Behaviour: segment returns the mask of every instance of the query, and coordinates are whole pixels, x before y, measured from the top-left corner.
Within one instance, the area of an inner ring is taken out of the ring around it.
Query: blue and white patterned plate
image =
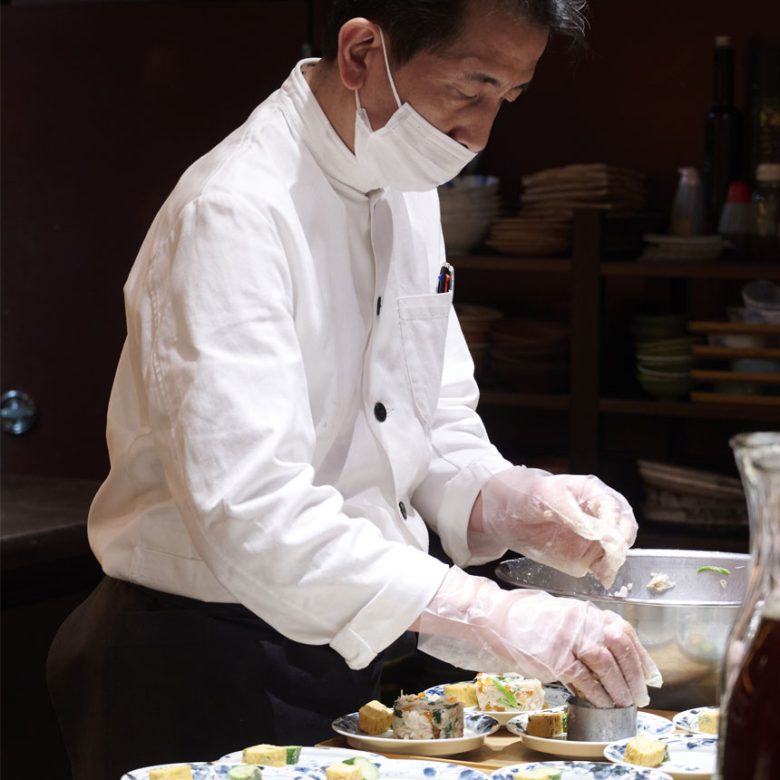
[[[598,758],[602,757],[607,742],[592,742],[568,740],[565,733],[557,737],[549,738],[527,735],[526,730],[529,714],[525,713],[512,719],[506,724],[506,728],[512,733],[522,737],[524,743],[533,750],[554,755],[569,757]],[[674,725],[672,721],[657,715],[643,712],[637,712],[637,734],[657,738],[663,735],[668,735],[674,733]]]
[[[395,738],[390,730],[381,735],[375,736],[367,735],[359,728],[358,713],[352,713],[336,719],[332,724],[333,730],[346,738],[348,744],[355,748],[369,750],[380,751],[384,753],[407,754],[430,756],[447,756],[474,750],[482,745],[486,736],[495,732],[499,727],[498,721],[488,715],[464,712],[464,737],[416,740]]]
[[[375,762],[383,758],[377,754],[359,750],[335,747],[303,747],[298,761],[295,766],[306,766],[325,767],[356,756],[361,756]],[[222,763],[235,764],[243,763],[243,749],[226,754],[217,760]]]
[[[715,768],[718,738],[712,737],[690,736],[676,734],[656,738],[668,746],[670,759],[663,762],[659,769],[676,779],[687,780],[710,780]],[[603,755],[609,760],[622,766],[634,767],[624,760],[627,739],[611,743],[604,749]]]
[[[327,752],[331,759],[323,761],[321,766],[296,764],[282,767],[261,767],[263,780],[326,780],[325,768],[345,758],[357,755],[364,755],[379,767],[381,780],[487,780],[486,775],[474,769],[450,763],[413,760],[394,760],[359,751],[348,751],[336,748],[330,749],[324,748],[321,752]],[[192,762],[194,780],[225,780],[229,771],[237,762]],[[166,764],[142,768],[123,775],[122,780],[148,780],[151,770],[163,766],[175,766],[179,764]],[[340,758],[335,755],[338,751],[343,754]]]
[[[550,710],[565,705],[571,695],[569,691],[562,685],[557,683],[543,685],[545,705],[544,710]],[[505,726],[508,721],[523,712],[522,710],[509,710],[502,712],[497,712],[480,710],[476,707],[466,707],[466,712],[470,712],[487,715],[496,719],[501,726]],[[444,684],[431,686],[423,692],[427,696],[444,696]]]
[[[676,727],[682,731],[704,736],[716,737],[719,735],[708,732],[703,732],[699,727],[699,714],[706,710],[718,709],[714,707],[701,707],[687,710],[677,714],[673,717],[673,721]]]
[[[562,761],[545,761],[524,763],[505,767],[491,774],[491,780],[513,780],[513,773],[522,769],[553,768],[562,772],[561,780],[612,780],[616,778],[623,780],[671,780],[671,776],[661,771],[635,767],[628,769],[622,766],[600,762]]]

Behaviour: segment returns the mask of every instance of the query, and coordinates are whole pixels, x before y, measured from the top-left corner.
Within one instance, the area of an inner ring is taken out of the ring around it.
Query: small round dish
[[[559,736],[550,738],[527,735],[526,730],[529,713],[525,713],[510,720],[506,726],[510,732],[521,737],[524,744],[533,750],[554,755],[566,757],[593,758],[602,758],[605,747],[611,743],[603,742],[589,742],[568,740],[565,733]],[[639,712],[637,716],[637,734],[658,738],[663,735],[670,735],[674,730],[674,724],[670,720],[654,714]]]
[[[565,705],[571,695],[567,689],[561,684],[543,684],[545,706],[542,710],[551,710]],[[525,710],[507,710],[502,712],[481,710],[476,707],[466,707],[464,712],[488,716],[495,719],[501,727],[506,726],[509,720],[529,711]],[[424,691],[426,696],[443,696],[444,684],[430,687]]]
[[[567,761],[545,761],[543,762],[531,762],[503,767],[492,774],[490,780],[513,780],[515,771],[542,768],[556,769],[561,772],[561,780],[610,780],[615,777],[624,780],[672,780],[670,775],[660,771],[639,767],[635,767],[627,771],[625,767],[599,762]]]
[[[358,713],[350,713],[335,720],[332,724],[333,731],[345,737],[349,745],[358,749],[380,751],[384,753],[406,754],[428,756],[448,756],[470,751],[481,746],[487,736],[498,730],[499,724],[495,719],[486,715],[464,712],[464,737],[437,739],[401,739],[394,737],[390,729],[381,735],[373,736],[366,734],[359,728]]]
[[[717,709],[714,707],[701,707],[691,709],[678,713],[672,718],[675,725],[679,730],[698,735],[717,738],[719,734],[715,733],[702,731],[699,727],[699,716],[704,710]]]
[[[710,780],[715,770],[717,747],[718,740],[713,737],[690,736],[675,734],[655,738],[667,745],[670,758],[656,768],[666,773],[676,780]],[[624,756],[628,739],[610,743],[604,749],[603,754],[609,761],[624,767],[635,767],[635,765],[624,761]]]

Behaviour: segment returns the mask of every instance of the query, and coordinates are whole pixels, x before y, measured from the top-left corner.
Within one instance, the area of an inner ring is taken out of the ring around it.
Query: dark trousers
[[[287,639],[241,605],[212,604],[166,594],[107,577],[65,621],[51,646],[47,667],[49,690],[70,758],[74,780],[118,780],[125,771],[158,763],[211,760],[254,743],[311,745],[333,735],[330,725],[335,717],[353,711],[379,695],[380,656],[365,670],[351,671],[340,656],[328,646],[305,645]]]

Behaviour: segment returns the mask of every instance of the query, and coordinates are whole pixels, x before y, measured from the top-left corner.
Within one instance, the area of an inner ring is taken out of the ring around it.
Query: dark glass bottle
[[[717,225],[730,182],[740,178],[741,114],[734,104],[734,51],[730,36],[716,36],[715,41],[713,96],[713,104],[706,118],[705,155],[703,173],[706,201],[706,221],[708,229],[713,231]]]

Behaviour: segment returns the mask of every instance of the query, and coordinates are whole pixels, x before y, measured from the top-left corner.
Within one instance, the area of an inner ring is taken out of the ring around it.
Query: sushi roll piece
[[[524,711],[537,710],[544,708],[544,690],[540,680],[533,678],[526,678],[521,675],[512,673],[501,674],[485,673],[479,673],[476,678],[475,683],[479,709],[486,712]]]
[[[348,765],[344,763],[336,763],[325,768],[326,776],[326,780],[363,780],[363,776],[360,766]]]
[[[180,765],[151,769],[149,773],[149,780],[193,780],[192,767],[188,765]]]
[[[244,749],[243,754],[243,762],[249,764],[258,764],[266,766],[279,767],[287,765],[287,748],[282,746],[278,746],[267,744],[259,744]]]
[[[562,711],[554,711],[529,714],[525,730],[528,735],[546,738],[551,738],[566,732],[566,713]]]
[[[562,776],[562,771],[554,768],[545,768],[539,767],[538,768],[519,770],[518,772],[513,773],[513,780],[561,780]]]
[[[405,739],[441,739],[462,737],[464,732],[464,708],[462,702],[450,702],[444,696],[427,699],[423,694],[418,695],[403,695],[396,700],[393,707],[393,732],[396,738]]]
[[[698,718],[698,730],[704,733],[711,734],[718,734],[719,730],[719,708],[708,708],[700,711]]]

